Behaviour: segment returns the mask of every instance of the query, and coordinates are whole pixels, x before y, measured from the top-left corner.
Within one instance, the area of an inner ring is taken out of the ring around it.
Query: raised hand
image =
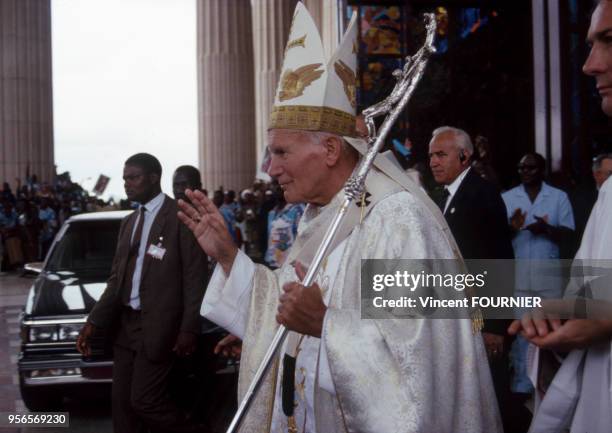
[[[187,189],[185,193],[191,203],[181,200],[178,201],[178,205],[181,210],[178,214],[179,219],[190,229],[196,238],[200,246],[205,252],[209,256],[220,264],[227,276],[229,275],[236,255],[238,251],[228,230],[224,219],[212,201],[200,191],[194,191]]]

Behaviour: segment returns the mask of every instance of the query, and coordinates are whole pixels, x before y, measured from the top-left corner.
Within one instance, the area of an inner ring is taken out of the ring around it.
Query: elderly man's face
[[[431,140],[429,147],[430,167],[435,180],[438,184],[447,185],[451,184],[469,165],[469,160],[468,155],[464,152],[464,159],[461,158],[461,152],[457,144],[455,135],[450,132],[443,132]]]
[[[281,129],[273,129],[268,132],[269,149],[271,158],[268,174],[277,180],[284,193],[285,200],[290,203],[304,203],[325,204],[318,201],[321,196],[321,189],[325,187],[324,175],[326,170],[325,159],[325,147],[312,141],[307,132]]]
[[[607,116],[612,116],[612,2],[608,1],[602,1],[595,10],[591,18],[591,22],[587,37],[587,40],[591,46],[590,53],[583,67],[583,72],[596,78],[597,89],[602,99],[602,109]]]

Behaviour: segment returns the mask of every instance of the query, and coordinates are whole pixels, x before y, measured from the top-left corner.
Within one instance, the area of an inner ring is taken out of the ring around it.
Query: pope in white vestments
[[[403,174],[399,175],[380,155],[378,167],[367,175],[366,192],[349,217],[310,287],[299,286],[295,263],[309,265],[312,254],[344,197],[343,186],[359,161],[359,153],[348,145],[364,145],[350,138],[355,129],[355,18],[331,60],[326,61],[318,32],[304,5],[297,3],[269,131],[270,175],[276,178],[283,189],[287,201],[308,203],[287,261],[276,272],[255,263],[231,244],[220,216],[210,201],[201,194],[188,193],[194,207],[182,204],[181,219],[190,227],[206,252],[218,261],[200,312],[243,340],[239,387],[241,400],[281,322],[292,331],[281,349],[280,357],[268,374],[240,430],[244,432],[334,433],[339,432],[390,433],[501,433],[501,425],[482,338],[469,319],[431,319],[399,317],[390,312],[386,319],[361,319],[361,259],[460,259],[457,247],[436,205]],[[287,416],[282,409],[283,359],[285,352],[295,357],[293,415]]]
[[[306,336],[302,338],[296,368],[296,424],[299,432],[323,433],[342,432],[437,432],[460,433],[501,431],[494,394],[480,335],[473,335],[470,320],[408,319],[360,320],[360,260],[366,258],[454,258],[453,252],[443,231],[433,223],[427,209],[409,192],[398,192],[379,202],[359,226],[331,253],[317,279],[328,307],[321,338]],[[293,267],[288,263],[275,273],[260,265],[256,265],[240,251],[228,277],[218,266],[208,287],[201,313],[244,340],[239,391],[244,393],[278,326],[275,317],[281,285],[297,279]],[[280,432],[290,431],[280,406],[280,370],[277,378],[268,378],[266,389],[248,420],[245,431]],[[310,224],[316,224],[317,213],[326,211],[309,204],[299,225],[298,237],[308,233]],[[257,426],[261,430],[249,430]]]

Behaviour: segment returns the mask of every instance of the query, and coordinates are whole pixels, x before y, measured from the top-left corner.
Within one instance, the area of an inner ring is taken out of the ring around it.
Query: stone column
[[[50,0],[0,0],[0,182],[9,182],[13,188],[17,176],[25,183],[26,171],[37,176],[41,181],[50,181],[54,173],[52,82],[51,49],[51,19]]]
[[[257,153],[256,157],[258,165],[262,160],[263,152],[267,143],[267,130],[269,117],[274,101],[276,88],[280,75],[285,47],[290,29],[291,21],[297,0],[252,0],[253,18],[255,81],[255,107],[256,117]]]
[[[253,184],[255,173],[255,134],[253,60],[253,44],[250,0],[197,0],[197,45],[199,129],[199,165],[202,172],[203,185],[210,191],[222,185],[226,189],[239,190]]]

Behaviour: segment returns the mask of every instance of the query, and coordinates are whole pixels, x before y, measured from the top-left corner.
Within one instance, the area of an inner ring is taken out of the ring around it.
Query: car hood
[[[25,313],[30,316],[49,316],[83,314],[88,314],[102,294],[106,286],[106,281],[93,278],[77,278],[73,273],[67,272],[43,272],[36,279],[30,291],[26,305]]]

